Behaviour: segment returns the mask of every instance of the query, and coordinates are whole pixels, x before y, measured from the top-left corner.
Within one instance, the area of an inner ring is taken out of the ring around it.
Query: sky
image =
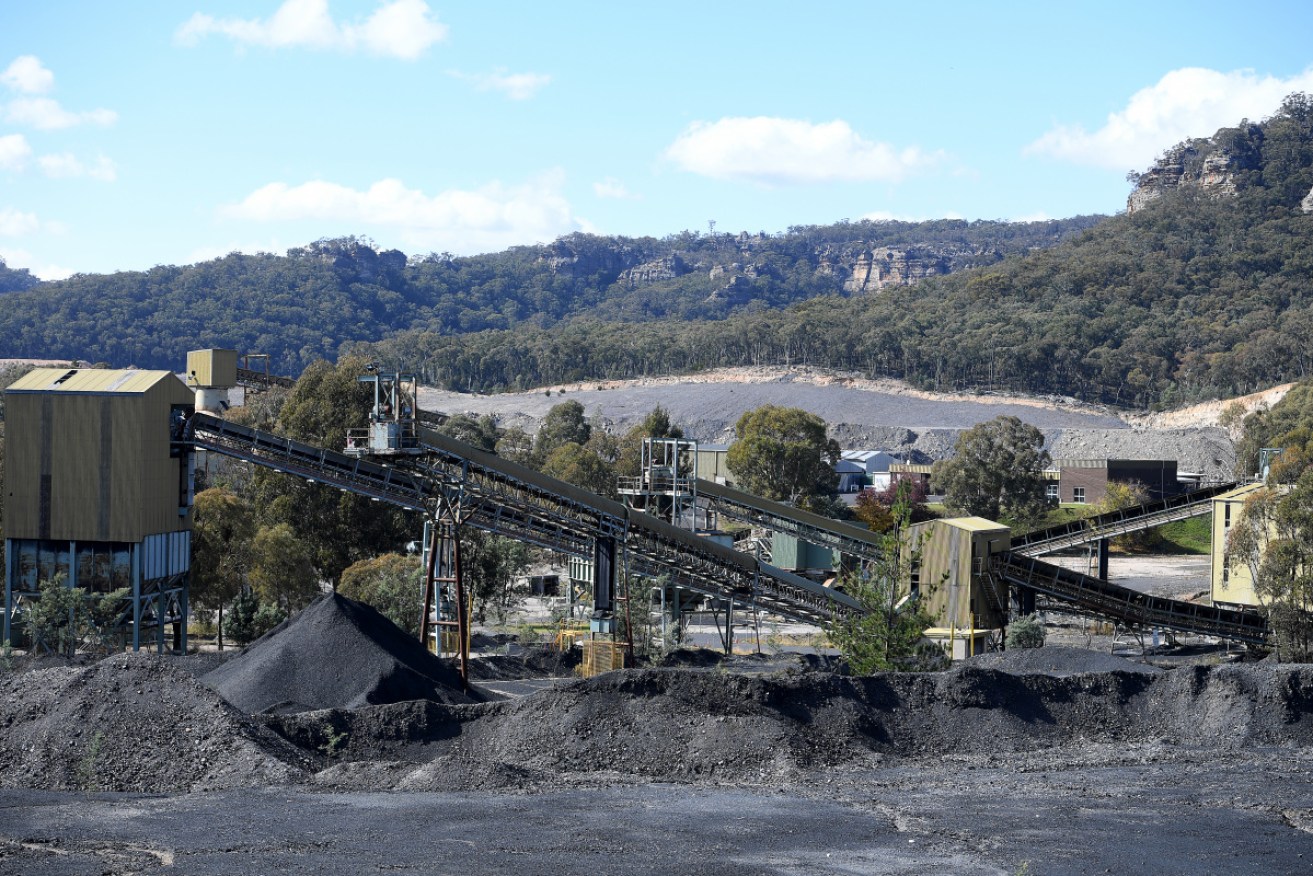
[[[1123,211],[1130,186],[1126,179],[1180,140],[1273,114],[1288,93],[1313,89],[1313,4],[1303,0],[1113,2],[775,2],[449,2],[434,0],[0,0],[0,259],[45,279],[200,262],[235,251],[278,253],[326,237],[361,236],[411,255],[483,253],[548,242],[572,232],[662,237],[683,232],[769,232],[857,219],[1046,219]]]

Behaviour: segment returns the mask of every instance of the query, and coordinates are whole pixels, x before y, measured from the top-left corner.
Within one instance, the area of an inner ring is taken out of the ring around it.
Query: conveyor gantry
[[[1143,629],[1155,627],[1205,635],[1253,644],[1261,644],[1267,638],[1267,623],[1264,617],[1256,613],[1153,596],[1011,551],[1007,551],[991,556],[991,572],[1006,583],[1041,593],[1085,611]]]
[[[711,511],[724,516],[790,535],[810,543],[834,549],[866,561],[875,561],[880,558],[882,537],[871,531],[763,498],[714,482],[698,479],[696,485],[698,497]]]
[[[427,453],[391,466],[316,447],[229,422],[208,414],[196,413],[189,423],[189,436],[197,447],[427,514],[444,501],[467,509],[469,526],[571,555],[590,557],[598,538],[614,538],[633,572],[668,576],[672,584],[807,623],[828,624],[839,616],[863,612],[860,604],[850,597],[673,526],[655,518],[433,432],[421,429],[420,439]]]
[[[1025,556],[1038,556],[1093,542],[1155,527],[1168,523],[1210,513],[1212,499],[1235,488],[1236,483],[1223,483],[1187,493],[1095,516],[1077,520],[1029,533],[1013,536],[1011,543],[1012,552]]]

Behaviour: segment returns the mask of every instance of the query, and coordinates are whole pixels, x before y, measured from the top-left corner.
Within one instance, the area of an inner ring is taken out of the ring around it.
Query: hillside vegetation
[[[794,228],[781,235],[683,233],[659,240],[572,235],[549,244],[467,259],[438,253],[415,259],[353,238],[320,241],[282,256],[233,254],[204,264],[71,279],[7,292],[0,313],[0,349],[12,356],[69,357],[153,367],[177,367],[187,349],[214,345],[272,354],[274,368],[288,374],[347,349],[418,372],[426,382],[452,389],[483,392],[586,380],[686,373],[719,366],[805,365],[903,379],[923,388],[1056,394],[1139,409],[1233,396],[1306,376],[1313,356],[1313,99],[1293,94],[1275,116],[1178,145],[1137,180],[1133,213],[1041,223],[965,222],[865,222]]]
[[[380,340],[402,330],[425,336],[456,337],[473,332],[545,329],[583,317],[629,323],[666,320],[675,333],[685,320],[712,320],[781,307],[816,296],[844,294],[858,261],[888,263],[914,277],[965,269],[1050,246],[1097,223],[1102,216],[1029,223],[943,221],[919,223],[867,222],[796,228],[779,235],[679,234],[660,240],[574,234],[546,246],[519,247],[495,254],[458,259],[446,253],[409,258],[399,250],[377,251],[368,241],[355,238],[324,240],[288,251],[287,256],[235,254],[192,266],[161,266],[142,272],[79,276],[37,286],[26,272],[0,270],[0,333],[0,350],[10,357],[64,357],[159,368],[179,367],[187,350],[215,346],[270,354],[279,373],[296,374],[318,358],[335,358],[344,342]]]
[[[1067,395],[1135,408],[1236,395],[1305,376],[1313,363],[1313,218],[1301,205],[1313,188],[1313,100],[1298,94],[1262,125],[1245,124],[1184,145],[1189,163],[1227,158],[1232,189],[1182,184],[1165,190],[1139,210],[1107,220],[1081,235],[1034,254],[861,298],[817,297],[782,310],[741,313],[724,320],[632,325],[582,321],[554,331],[483,332],[460,338],[410,331],[374,348],[374,353],[421,369],[427,379],[456,389],[477,390],[684,371],[727,365],[800,364],[902,378],[925,388],[998,390]]]

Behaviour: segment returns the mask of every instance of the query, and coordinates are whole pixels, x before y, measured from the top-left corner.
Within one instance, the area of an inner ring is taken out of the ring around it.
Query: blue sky
[[[1033,219],[1120,211],[1130,188],[1124,177],[1181,139],[1273,113],[1286,93],[1313,90],[1313,5],[1306,2],[893,3],[867,2],[457,3],[425,0],[119,0],[115,3],[0,0],[0,258],[45,278],[197,262],[236,250],[281,252],[319,238],[359,234],[411,254],[470,254],[547,241],[574,231],[659,237],[685,230],[768,231],[861,218]]]

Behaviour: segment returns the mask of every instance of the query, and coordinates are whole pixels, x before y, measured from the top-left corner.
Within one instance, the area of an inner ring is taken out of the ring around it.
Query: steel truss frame
[[[1001,552],[991,557],[991,574],[1008,584],[1037,592],[1102,617],[1119,621],[1132,628],[1146,629],[1159,628],[1194,633],[1259,645],[1267,640],[1267,619],[1256,613],[1153,596],[1014,552]]]
[[[1195,491],[1067,523],[1030,533],[1014,536],[1011,543],[1012,552],[1026,556],[1038,556],[1104,539],[1126,534],[1209,513],[1214,498],[1235,488],[1236,483],[1223,483]]]
[[[189,420],[188,438],[201,448],[440,518],[440,503],[458,501],[470,512],[464,522],[476,528],[568,554],[590,557],[596,540],[612,538],[623,548],[633,573],[670,576],[679,586],[749,605],[752,601],[780,615],[807,623],[827,623],[839,616],[863,612],[861,606],[850,597],[765,564],[621,505],[427,430],[420,432],[427,455],[387,466],[270,434],[199,412]]]

